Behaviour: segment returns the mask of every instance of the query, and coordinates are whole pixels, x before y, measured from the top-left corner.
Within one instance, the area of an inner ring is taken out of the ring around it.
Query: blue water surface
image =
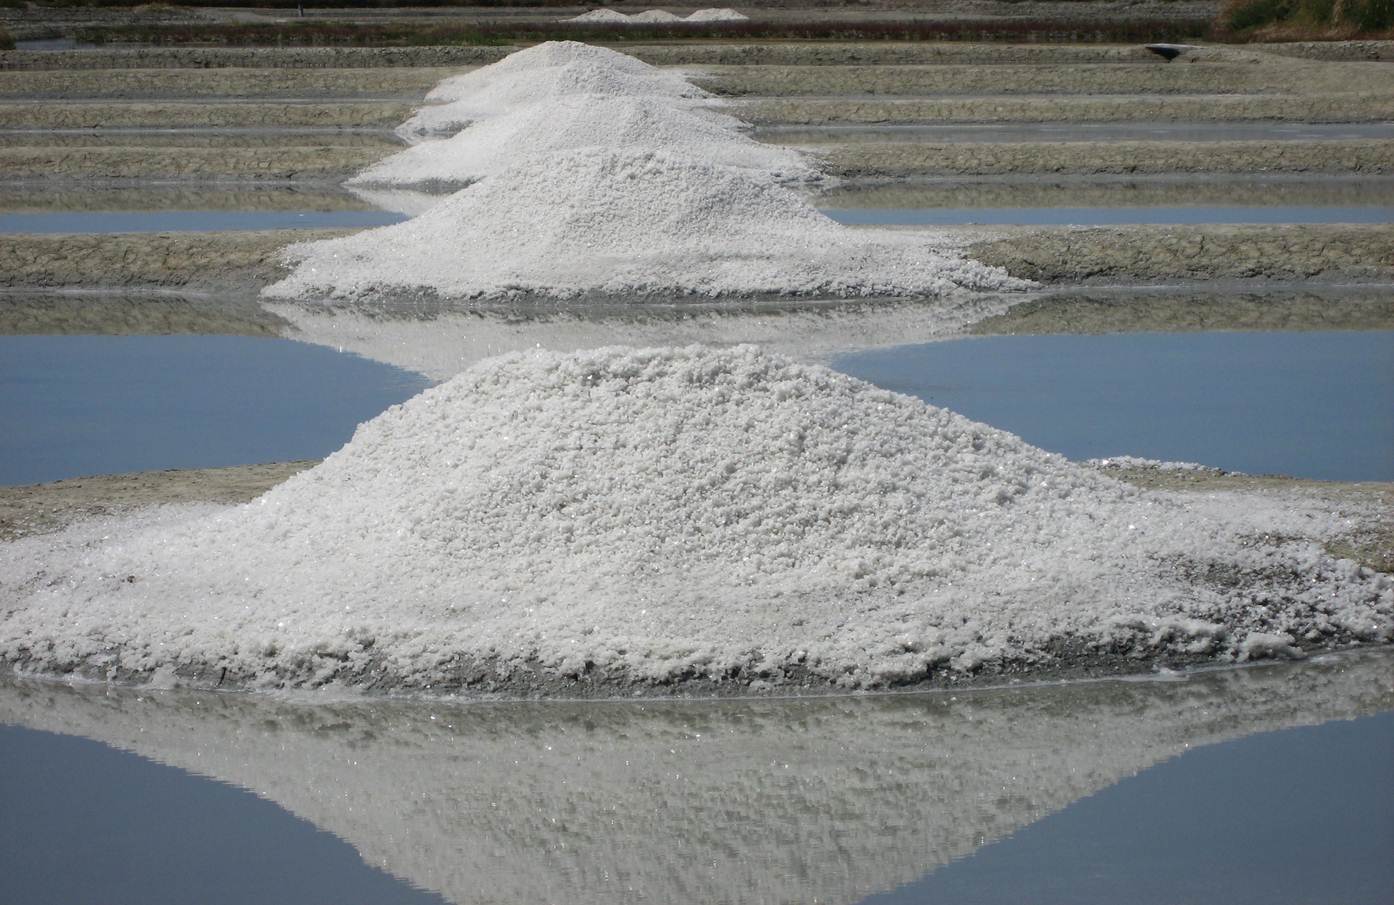
[[[281,339],[232,336],[0,336],[0,484],[29,484],[77,476],[157,469],[210,467],[322,457],[346,443],[357,424],[410,397],[429,384],[424,378],[377,362],[319,346]]]
[[[364,228],[395,224],[408,218],[396,212],[376,210],[335,210],[331,211],[259,210],[242,211],[210,210],[155,210],[151,211],[57,211],[22,213],[0,213],[0,234],[80,234],[139,233],[328,228]]]
[[[1076,459],[1122,455],[1196,462],[1248,473],[1273,473],[1332,480],[1394,480],[1394,331],[1238,332],[1080,336],[994,336],[877,350],[843,357],[834,365],[845,372],[1017,434],[1032,443]]]

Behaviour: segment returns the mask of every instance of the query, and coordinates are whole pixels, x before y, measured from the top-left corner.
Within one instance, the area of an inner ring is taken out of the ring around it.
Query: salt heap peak
[[[707,93],[689,83],[680,74],[655,70],[651,73],[631,71],[605,63],[578,61],[561,65],[509,71],[490,78],[457,100],[421,108],[396,130],[399,136],[411,142],[453,134],[471,123],[512,111],[522,106],[571,95],[583,95],[668,98],[674,103],[708,97]]]
[[[747,21],[749,17],[731,8],[708,8],[695,11],[686,17],[686,22],[724,22]]]
[[[819,175],[798,151],[758,142],[739,132],[744,122],[715,112],[676,107],[666,98],[574,95],[529,105],[473,125],[448,139],[419,144],[375,164],[348,181],[350,185],[417,187],[433,190],[456,189],[499,172],[516,162],[521,148],[530,153],[548,153],[588,147],[634,147],[661,148],[683,153],[706,162],[763,172],[781,181],[811,181]]]
[[[510,54],[498,61],[463,74],[446,78],[437,84],[425,97],[430,101],[456,101],[470,96],[501,77],[512,77],[521,73],[554,68],[574,63],[585,63],[642,76],[661,76],[663,71],[634,57],[606,48],[575,41],[549,41]]]
[[[666,296],[939,296],[961,288],[988,290],[1020,289],[1027,285],[998,269],[960,258],[923,235],[843,228],[764,175],[709,164],[664,151],[590,148],[524,158],[512,167],[451,196],[411,221],[339,238],[290,246],[285,255],[295,266],[290,276],[262,291],[271,298],[359,300],[386,294],[460,299]]]
[[[630,22],[639,24],[668,23],[683,22],[682,18],[670,12],[657,9],[651,9],[628,17]]]
[[[25,669],[263,687],[343,685],[384,689],[504,688],[541,693],[582,677],[602,691],[737,680],[863,686],[918,682],[928,675],[1056,667],[1059,652],[1226,657],[1394,635],[1394,591],[1388,578],[1326,556],[1312,543],[1282,539],[1258,544],[1222,518],[1140,492],[991,428],[851,378],[748,348],[692,348],[517,354],[490,360],[361,426],[348,446],[248,505],[147,523],[103,524],[0,548],[0,659]]]

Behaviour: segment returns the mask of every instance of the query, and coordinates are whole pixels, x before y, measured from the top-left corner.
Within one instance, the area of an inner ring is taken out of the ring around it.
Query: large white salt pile
[[[697,23],[704,22],[724,22],[747,21],[749,17],[731,8],[706,8],[695,11],[686,17],[685,21]]]
[[[1229,509],[1147,495],[1004,433],[823,368],[802,366],[746,346],[721,351],[693,348],[512,355],[491,360],[363,425],[346,448],[245,506],[87,526],[0,547],[0,658],[22,669],[254,686],[342,684],[388,689],[504,685],[545,690],[576,676],[610,689],[689,681],[753,680],[861,686],[918,681],[930,674],[1077,666],[1101,655],[1255,657],[1306,646],[1394,638],[1394,582],[1321,552],[1300,519],[1239,531]]]
[[[999,290],[1026,286],[999,269],[966,260],[920,234],[853,229],[839,225],[766,176],[704,163],[662,151],[582,149],[561,154],[524,157],[517,165],[453,195],[410,221],[344,237],[290,246],[285,254],[295,267],[288,277],[262,291],[270,298],[360,299],[387,294],[465,299],[642,295],[757,296],[938,296],[960,288]]]
[[[656,70],[652,73],[630,71],[604,63],[578,61],[556,66],[545,66],[501,73],[480,81],[468,91],[458,85],[450,91],[462,93],[459,99],[421,108],[395,131],[409,142],[453,134],[472,123],[515,110],[522,106],[574,95],[625,97],[662,97],[674,101],[707,97],[706,93],[683,79],[680,74]]]
[[[548,153],[591,147],[648,147],[677,151],[705,162],[762,172],[782,181],[807,181],[818,174],[799,152],[759,142],[739,132],[744,122],[715,112],[676,107],[667,98],[573,95],[537,103],[476,123],[446,140],[421,143],[375,164],[348,181],[350,185],[360,185],[457,189],[515,165],[522,150],[529,154]]]

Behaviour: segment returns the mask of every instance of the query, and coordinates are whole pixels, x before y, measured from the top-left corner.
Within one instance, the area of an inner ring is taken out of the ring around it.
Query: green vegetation
[[[1364,36],[1382,36],[1394,27],[1394,0],[1232,0],[1220,16],[1219,29],[1226,37],[1299,38],[1346,38]]]
[[[0,50],[9,50],[14,49],[15,43],[11,34],[2,26],[0,26]]]

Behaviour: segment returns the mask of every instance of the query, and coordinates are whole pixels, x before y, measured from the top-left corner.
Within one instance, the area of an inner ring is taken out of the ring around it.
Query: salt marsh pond
[[[259,292],[287,274],[280,247],[304,242],[303,268],[328,270],[316,243],[425,210],[340,188],[342,179],[405,147],[390,132],[452,68],[304,66],[304,51],[242,53],[236,68],[182,69],[178,53],[135,51],[154,65],[127,71],[106,51],[18,51],[0,86],[0,228],[6,235],[0,342],[0,538],[35,558],[49,541],[114,556],[107,539],[66,534],[147,517],[153,504],[205,507],[211,519],[132,533],[157,568],[111,579],[165,612],[159,549],[194,544],[231,510],[344,447],[356,426],[405,401],[393,418],[427,424],[419,394],[506,352],[542,355],[475,388],[496,428],[463,435],[479,458],[495,455],[499,493],[461,532],[565,483],[526,490],[532,451],[519,399],[554,413],[555,373],[582,361],[599,382],[571,404],[594,415],[597,392],[663,399],[600,439],[638,448],[678,413],[686,355],[755,406],[749,382],[778,374],[778,400],[809,398],[799,443],[822,449],[841,393],[870,414],[878,397],[804,365],[824,365],[1022,436],[1040,451],[952,420],[936,427],[942,443],[986,444],[1050,481],[1219,521],[1226,509],[1311,542],[1295,565],[1347,597],[1391,569],[1394,396],[1390,64],[1301,60],[1215,47],[1174,68],[1133,47],[683,46],[633,47],[685,104],[688,76],[768,147],[803,147],[831,179],[745,212],[772,237],[767,251],[831,276],[802,298],[604,293],[567,299],[393,297],[362,280],[336,298]],[[1064,666],[992,674],[992,657],[945,633],[940,654],[906,633],[861,681],[834,684],[809,663],[694,667],[666,689],[594,680],[609,655],[593,630],[577,636],[592,657],[489,691],[463,667],[438,686],[351,679],[412,627],[404,612],[392,632],[347,623],[355,648],[305,648],[323,680],[300,681],[293,635],[249,617],[231,647],[199,621],[219,611],[217,595],[158,644],[188,657],[110,665],[100,641],[118,636],[74,596],[66,612],[88,628],[49,636],[80,680],[0,676],[0,874],[20,902],[1019,902],[1383,902],[1394,879],[1384,853],[1394,846],[1394,671],[1386,645],[1326,654],[1320,638],[1381,640],[1357,620],[1283,640],[1302,615],[1276,599],[1269,622],[1243,611],[1218,636],[1182,622]],[[868,271],[826,265],[843,227],[781,232],[800,204],[891,237],[870,250],[922,248],[895,292],[844,292]],[[409,445],[399,475],[351,468],[400,439],[366,430],[334,480],[277,496],[317,506],[315,487],[373,504],[394,479],[407,500],[454,449]],[[345,611],[388,574],[379,602],[421,584],[407,573],[376,572],[380,544],[330,551],[285,528],[278,545],[364,578],[331,601]],[[579,610],[633,546],[622,530],[589,577],[530,551],[535,589],[553,580]],[[784,462],[738,496],[754,498],[800,466],[752,424],[725,472]],[[497,219],[579,263],[542,277],[593,290],[587,257],[511,209]],[[656,172],[692,199],[706,188],[661,155],[616,165],[640,182]],[[1032,586],[1046,611],[1060,573],[1090,559],[1051,547]],[[571,224],[596,222],[528,181],[511,195]],[[352,247],[370,278],[401,280],[386,240]],[[484,222],[436,220],[509,256],[519,248]],[[896,572],[830,560],[823,587]],[[684,246],[656,228],[638,231],[629,257]],[[598,348],[692,345],[721,349],[630,358]],[[986,484],[962,509],[991,513],[1012,490]],[[689,209],[692,230],[724,230],[721,206]],[[679,289],[710,274],[659,253]],[[1216,563],[1207,574],[1238,586],[1266,573]],[[619,503],[662,519],[639,480]],[[713,415],[704,429],[712,450],[740,425]],[[617,453],[590,493],[644,459]],[[727,579],[758,587],[759,567],[726,562]],[[556,426],[584,449],[595,416]],[[637,600],[652,592],[644,577],[673,552],[625,578]],[[1015,641],[986,632],[977,641],[1009,661]],[[625,230],[595,228],[601,254],[613,254]],[[936,691],[848,695],[926,680]],[[707,473],[700,449],[668,477]],[[352,517],[319,535],[355,544]],[[803,625],[771,621],[771,646]],[[690,545],[729,536],[716,519]],[[741,143],[742,160],[787,160]],[[639,366],[671,370],[647,384],[632,377]],[[265,578],[225,546],[226,565]],[[954,279],[934,284],[928,259]]]

